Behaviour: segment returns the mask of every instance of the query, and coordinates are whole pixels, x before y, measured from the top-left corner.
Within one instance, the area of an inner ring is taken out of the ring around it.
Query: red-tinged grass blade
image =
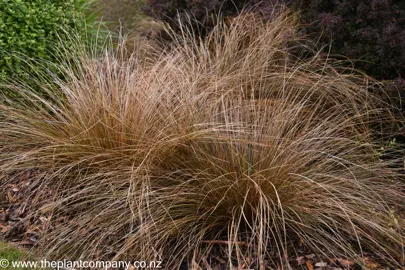
[[[42,83],[50,99],[41,98],[22,85],[14,89],[22,98],[23,102],[6,101],[1,104],[0,141],[0,167],[2,184],[6,184],[10,177],[23,171],[40,170],[47,173],[38,180],[56,190],[58,196],[41,210],[54,216],[52,226],[43,234],[42,249],[51,258],[163,260],[167,270],[176,268],[184,261],[198,263],[208,243],[218,241],[228,242],[225,255],[247,262],[247,258],[256,257],[250,268],[264,267],[259,263],[267,260],[286,267],[285,258],[295,254],[294,244],[299,243],[321,254],[361,261],[362,253],[369,250],[386,260],[388,264],[398,266],[404,257],[403,247],[404,179],[398,172],[379,159],[376,150],[381,142],[373,139],[371,125],[391,119],[391,108],[368,90],[373,80],[354,71],[343,70],[330,61],[323,60],[315,53],[313,58],[299,58],[291,53],[291,44],[301,46],[294,32],[295,22],[289,14],[285,12],[266,24],[247,14],[219,27],[205,40],[196,40],[188,33],[175,37],[178,44],[147,60],[136,53],[126,60],[119,52],[107,51],[97,58],[76,52],[69,57],[76,60],[62,69],[68,79],[51,84],[58,87],[49,88]]]

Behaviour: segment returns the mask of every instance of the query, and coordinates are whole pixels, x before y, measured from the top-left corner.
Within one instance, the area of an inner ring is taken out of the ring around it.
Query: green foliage
[[[6,259],[10,262],[30,259],[30,257],[28,253],[22,250],[0,241],[0,259]],[[13,268],[10,267],[6,268],[1,268],[4,269],[25,269],[23,268]]]
[[[28,71],[26,66],[23,62],[30,58],[36,60],[47,61],[51,62],[55,60],[55,55],[60,49],[61,45],[60,40],[68,40],[69,31],[73,29],[76,35],[85,36],[87,28],[95,24],[95,16],[91,14],[86,19],[84,15],[90,8],[93,1],[81,0],[54,1],[52,0],[0,0],[0,80],[28,77],[28,73],[32,73],[31,69],[36,67],[31,66]],[[69,46],[66,42],[63,46]]]

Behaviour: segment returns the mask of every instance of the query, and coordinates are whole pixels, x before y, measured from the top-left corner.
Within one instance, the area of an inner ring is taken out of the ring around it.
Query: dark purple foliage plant
[[[302,22],[307,25],[307,32],[317,35],[322,31],[322,42],[332,42],[331,51],[333,53],[340,54],[350,58],[356,60],[356,66],[371,75],[379,79],[390,79],[403,78],[405,75],[405,1],[401,0],[317,0],[301,0],[302,16]]]
[[[312,44],[316,44],[318,48],[324,48],[322,53],[340,61],[341,65],[353,67],[379,80],[383,80],[386,85],[386,91],[382,98],[386,98],[398,109],[398,115],[402,115],[403,99],[405,91],[405,0],[262,0],[241,0],[227,1],[211,0],[206,1],[198,0],[148,0],[146,10],[148,14],[169,24],[172,29],[177,32],[191,31],[195,37],[205,37],[220,20],[227,20],[233,18],[242,12],[254,13],[264,19],[269,19],[284,6],[297,12],[300,21],[301,33],[305,35]],[[391,128],[383,133],[398,132],[402,127],[395,127]],[[305,57],[304,51],[293,52],[301,57]],[[185,25],[189,25],[189,29],[184,29]],[[387,123],[388,127],[393,123]]]
[[[224,1],[214,0],[209,0],[205,1],[201,0],[192,0],[188,1],[184,0],[147,0],[146,13],[169,24],[174,30],[180,31],[180,24],[183,27],[191,24],[193,30],[197,36],[206,36],[220,20],[236,16],[243,10],[248,10],[256,13],[259,15],[266,17],[273,13],[280,0],[264,0],[266,1],[254,0],[250,1],[244,0],[234,1],[228,0]]]
[[[316,41],[321,41],[320,45],[331,44],[330,48],[325,48],[333,54],[340,55],[356,61],[357,68],[378,79],[390,80],[405,77],[405,1],[401,0],[263,0],[265,1],[255,0],[250,1],[244,0],[225,1],[213,0],[204,1],[200,0],[148,0],[146,8],[147,13],[167,23],[177,31],[180,23],[190,19],[194,21],[195,33],[205,36],[219,20],[235,16],[243,10],[253,12],[260,16],[267,17],[274,13],[280,5],[286,5],[299,12],[302,25],[306,33]]]

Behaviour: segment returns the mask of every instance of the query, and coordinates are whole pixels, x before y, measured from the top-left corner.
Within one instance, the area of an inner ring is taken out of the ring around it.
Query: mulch
[[[11,243],[19,247],[34,251],[40,244],[38,242],[42,234],[53,222],[51,214],[41,211],[41,207],[52,202],[55,195],[55,191],[42,185],[40,181],[32,179],[41,179],[37,176],[40,172],[33,171],[13,176],[7,185],[6,189],[0,191],[0,239]],[[230,268],[225,250],[229,243],[227,241],[217,240],[212,243],[211,249],[207,256],[203,256],[199,262],[194,262],[195,266],[208,270],[222,270],[229,269],[233,270],[254,269],[281,269],[286,266],[292,269],[317,270],[340,270],[347,269],[354,270],[367,269],[378,270],[382,269],[397,270],[386,265],[378,257],[371,253],[364,253],[364,265],[363,267],[351,261],[341,258],[326,257],[315,253],[303,247],[299,248],[295,248],[297,255],[293,258],[284,259],[284,266],[273,262],[281,261],[278,259],[258,262],[257,258],[245,258],[244,262],[239,266],[236,259],[231,258],[234,267]],[[185,270],[190,269],[190,265],[184,263],[180,269]]]
[[[55,192],[44,186],[37,180],[41,178],[36,176],[41,173],[36,171],[31,171],[9,177],[11,179],[4,190],[0,191],[0,238],[6,241],[25,248],[30,249],[36,245],[43,231],[49,226],[51,219],[51,215],[39,215],[41,207],[47,203],[51,202]]]

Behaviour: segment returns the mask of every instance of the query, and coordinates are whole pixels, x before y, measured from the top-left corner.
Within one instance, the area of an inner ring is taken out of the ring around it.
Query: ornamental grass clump
[[[54,198],[39,210],[40,215],[51,215],[51,222],[38,245],[49,257],[63,259],[91,259],[162,260],[165,269],[175,269],[185,263],[195,270],[201,259],[214,252],[226,258],[229,267],[245,264],[248,268],[265,269],[265,262],[287,268],[289,259],[302,247],[326,256],[346,258],[360,262],[364,252],[371,251],[391,265],[398,266],[403,258],[403,240],[404,181],[400,174],[377,157],[378,141],[374,141],[370,126],[391,118],[391,108],[367,90],[374,81],[354,71],[346,70],[313,52],[313,57],[300,59],[290,53],[291,46],[301,46],[295,32],[295,22],[290,14],[284,13],[265,23],[248,14],[217,26],[206,39],[195,39],[189,31],[177,36],[172,47],[145,57],[136,53],[126,60],[119,51],[107,50],[96,58],[73,51],[75,62],[60,68],[69,79],[41,84],[50,97],[44,100],[22,84],[11,88],[21,97],[18,101],[5,99],[1,104],[0,141],[0,170],[2,186],[27,171],[38,171],[35,181],[55,190]],[[214,245],[219,243],[224,246],[221,252]]]

